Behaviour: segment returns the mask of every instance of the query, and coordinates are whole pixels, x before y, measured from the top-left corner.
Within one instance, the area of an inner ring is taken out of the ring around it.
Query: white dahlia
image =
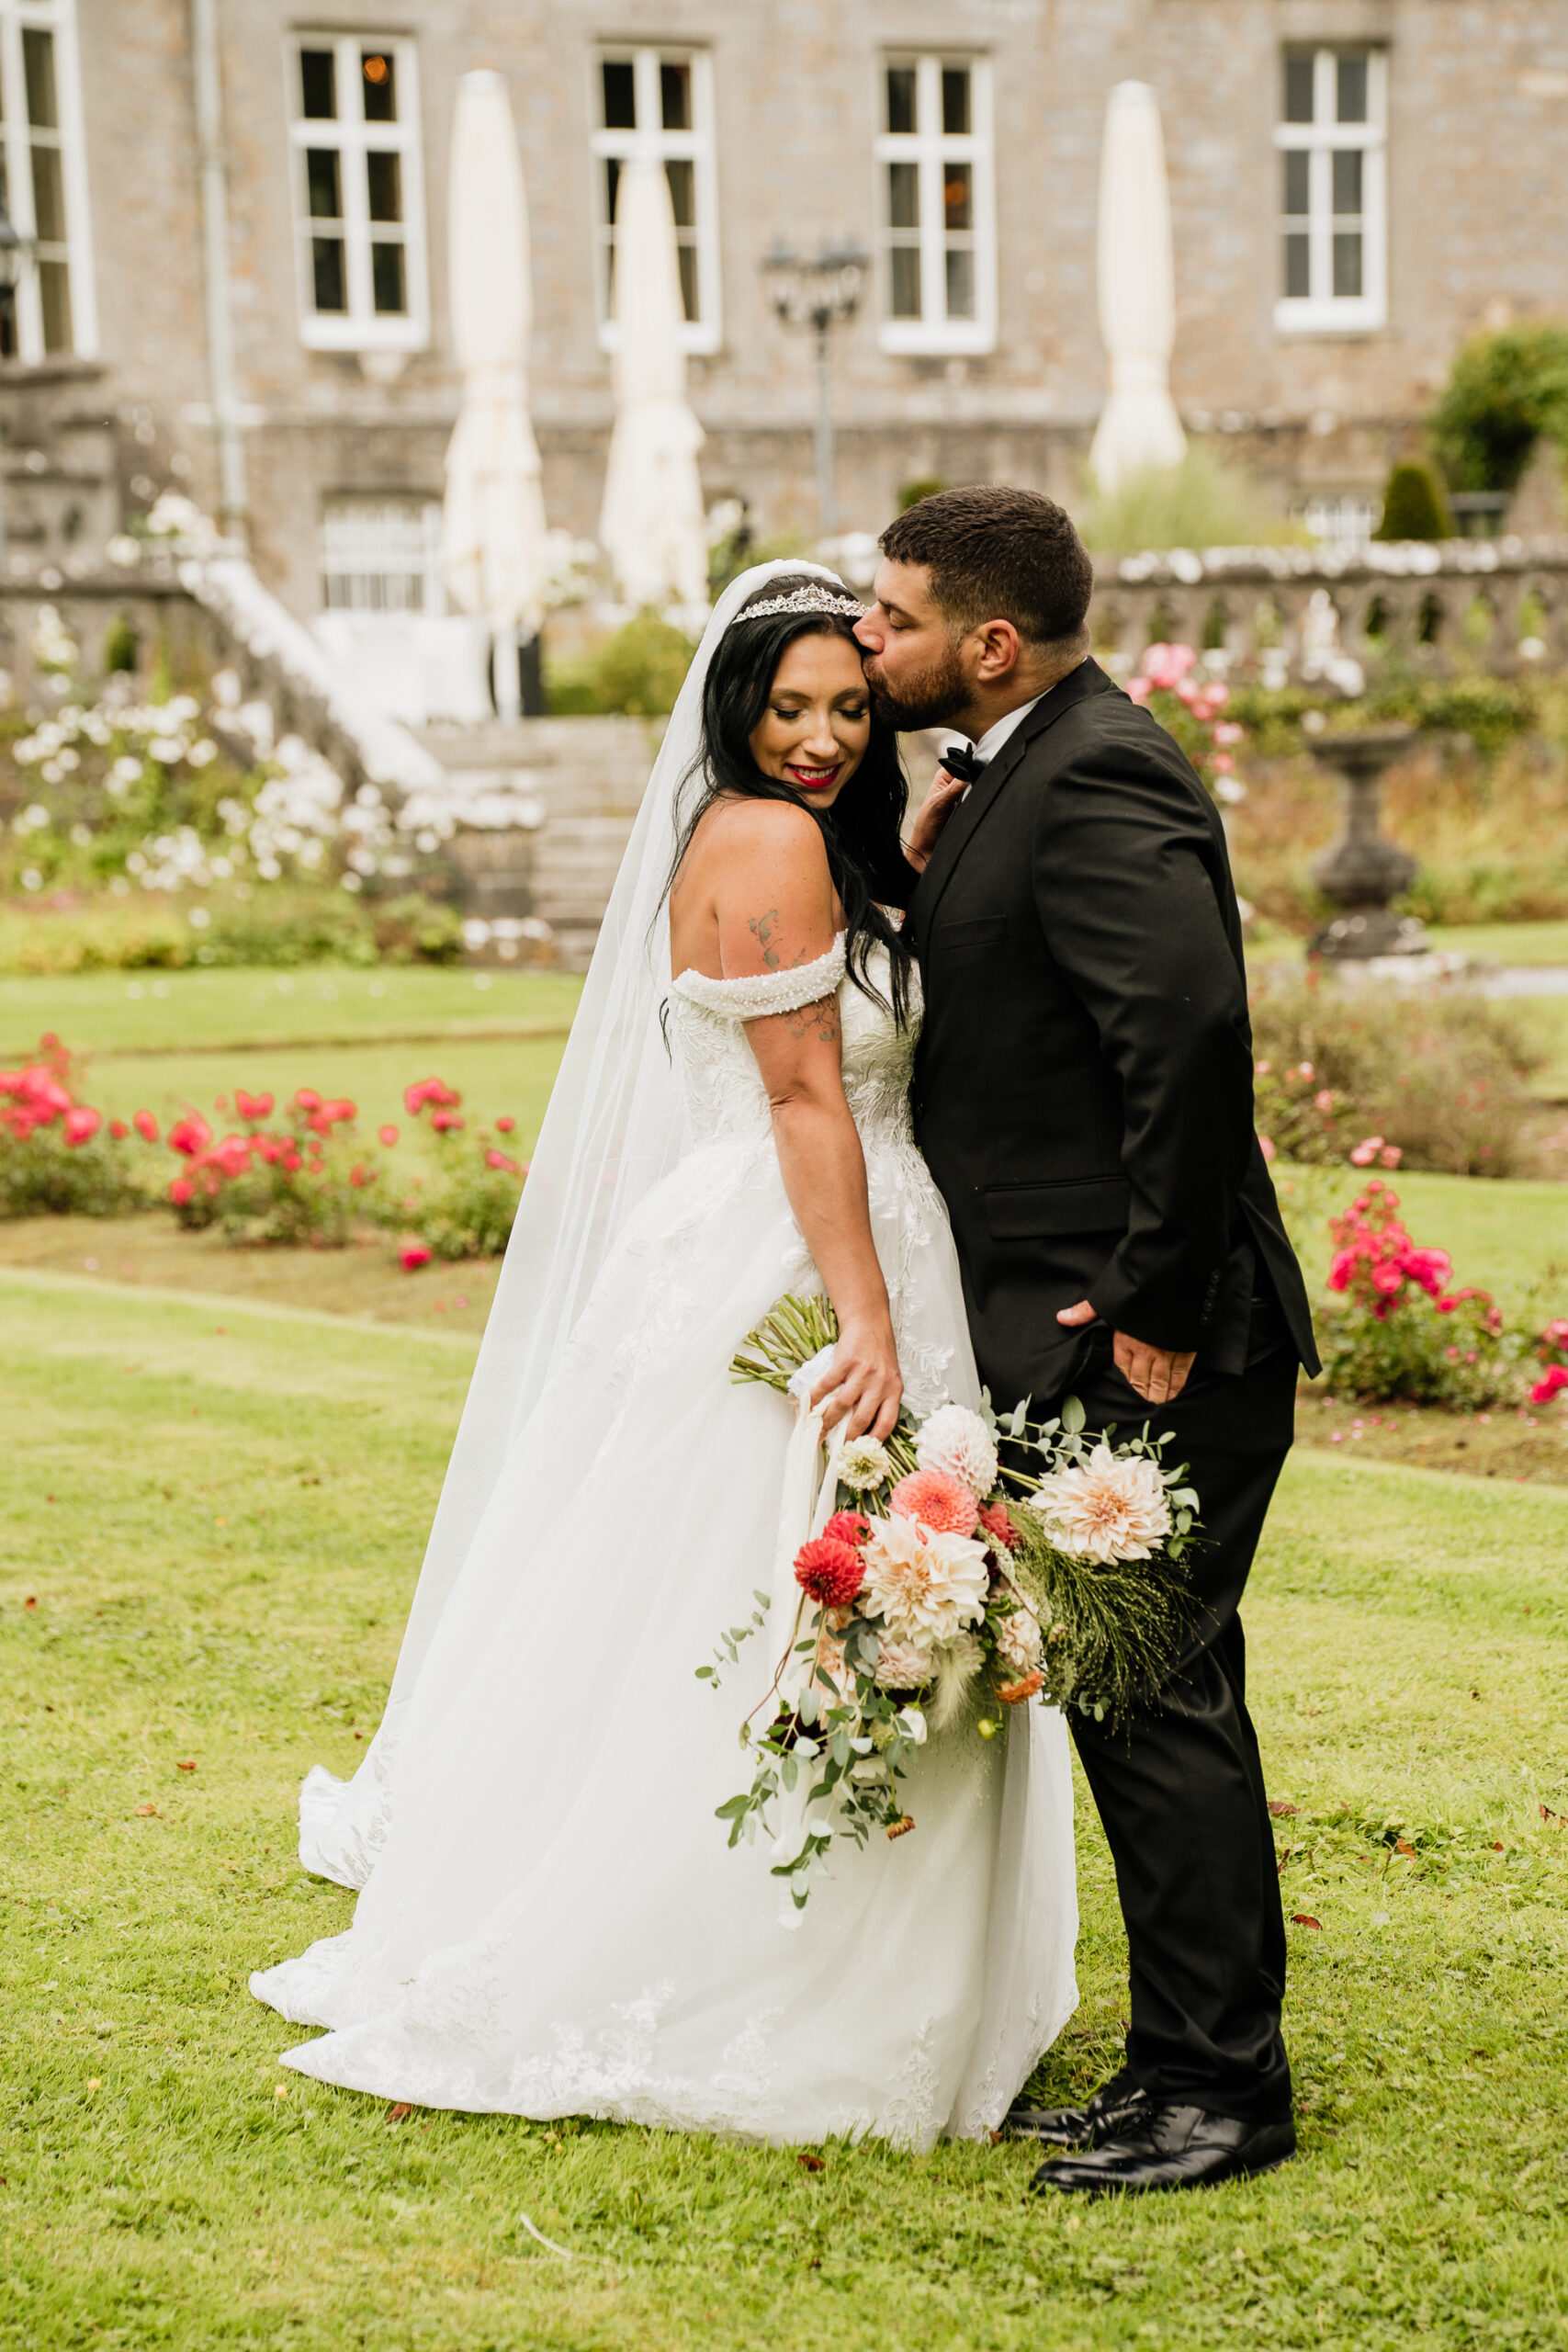
[[[1020,1607],[1008,1616],[992,1620],[998,1655],[1003,1663],[1017,1676],[1027,1676],[1040,1664],[1043,1649],[1043,1635],[1038,1621],[1029,1610]]]
[[[1101,1440],[1084,1466],[1058,1470],[1044,1478],[1032,1500],[1051,1538],[1066,1555],[1106,1562],[1149,1558],[1170,1531],[1172,1522],[1166,1489],[1156,1466],[1147,1456],[1115,1457]]]
[[[876,1683],[886,1690],[913,1690],[920,1688],[930,1680],[933,1670],[933,1651],[930,1645],[904,1637],[890,1635],[881,1641],[874,1676]]]
[[[916,1520],[876,1519],[863,1552],[866,1576],[860,1600],[864,1612],[883,1616],[892,1636],[909,1639],[922,1645],[947,1642],[983,1615],[988,1585],[985,1545],[974,1538],[935,1532]]]
[[[951,1402],[937,1408],[921,1426],[916,1443],[917,1459],[920,1471],[936,1472],[956,1479],[982,1501],[997,1484],[998,1465],[997,1445],[980,1415]]]
[[[887,1483],[892,1476],[893,1464],[882,1443],[868,1434],[843,1442],[833,1456],[829,1467],[840,1483],[858,1492],[873,1490]]]

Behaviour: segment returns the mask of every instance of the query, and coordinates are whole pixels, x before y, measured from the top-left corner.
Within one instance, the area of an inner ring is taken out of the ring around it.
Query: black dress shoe
[[[1146,2102],[1127,2114],[1118,2131],[1089,2150],[1041,2166],[1031,2183],[1032,2189],[1090,2195],[1122,2194],[1205,2187],[1269,2171],[1293,2156],[1297,2143],[1292,2120],[1262,2122],[1214,2114],[1191,2106]]]
[[[1020,2107],[1010,2109],[1002,2132],[1010,2139],[1032,2139],[1045,2145],[1070,2150],[1097,2147],[1145,2102],[1146,2095],[1135,2086],[1128,2073],[1123,2069],[1099,2087],[1083,2107],[1043,2110]]]

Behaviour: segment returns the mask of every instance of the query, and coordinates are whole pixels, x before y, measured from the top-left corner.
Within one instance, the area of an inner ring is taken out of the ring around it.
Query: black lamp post
[[[814,336],[817,401],[815,441],[820,532],[825,538],[832,536],[836,527],[829,340],[832,327],[853,319],[870,256],[852,242],[825,245],[813,259],[798,255],[782,245],[773,247],[761,264],[775,314],[786,326],[810,329]]]
[[[0,202],[0,297],[10,315],[12,345],[16,345],[15,291],[22,273],[30,243],[17,228],[4,206]],[[5,552],[5,523],[3,478],[0,474],[0,558]],[[18,356],[14,347],[7,356]],[[0,448],[3,448],[3,432],[0,432]]]

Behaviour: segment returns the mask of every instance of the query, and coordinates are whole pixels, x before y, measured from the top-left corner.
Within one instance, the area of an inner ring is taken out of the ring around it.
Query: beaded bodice
[[[908,1095],[915,1043],[914,1026],[899,1031],[888,1011],[846,977],[846,940],[841,933],[825,956],[793,969],[720,980],[689,969],[672,983],[669,1026],[694,1141],[699,1145],[725,1139],[762,1140],[772,1137],[768,1098],[743,1025],[750,1020],[794,1012],[838,993],[845,1095],[865,1147],[913,1147]],[[886,950],[876,950],[869,971],[874,986],[888,989]]]

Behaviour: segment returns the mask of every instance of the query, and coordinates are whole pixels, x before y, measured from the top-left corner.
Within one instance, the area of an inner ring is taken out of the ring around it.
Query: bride
[[[832,575],[802,564],[758,566],[726,591],[678,701],[616,887],[530,1175],[447,1476],[382,1726],[351,1784],[314,1769],[300,1797],[304,1866],[361,1892],[351,1928],[254,1976],[253,1991],[292,2021],[328,2028],[284,2062],[321,2080],[416,2104],[547,2118],[575,2114],[786,2143],[866,2132],[914,2149],[993,2129],[1075,2005],[1071,1792],[1062,1718],[1014,1707],[1005,1742],[955,1733],[922,1749],[904,1787],[917,1834],[860,1849],[841,1840],[799,1915],[772,1876],[766,1842],[730,1850],[714,1810],[749,1777],[736,1732],[779,1649],[784,1595],[717,1696],[694,1672],[773,1577],[793,1408],[772,1390],[730,1382],[731,1353],[784,1292],[825,1288],[842,1337],[818,1396],[840,1434],[888,1433],[899,1407],[979,1402],[956,1261],[942,1206],[911,1140],[906,1094],[919,1001],[915,964],[886,911],[910,881],[897,839],[906,794],[893,738],[874,722],[851,628],[861,608]],[[911,844],[929,855],[937,815]]]

